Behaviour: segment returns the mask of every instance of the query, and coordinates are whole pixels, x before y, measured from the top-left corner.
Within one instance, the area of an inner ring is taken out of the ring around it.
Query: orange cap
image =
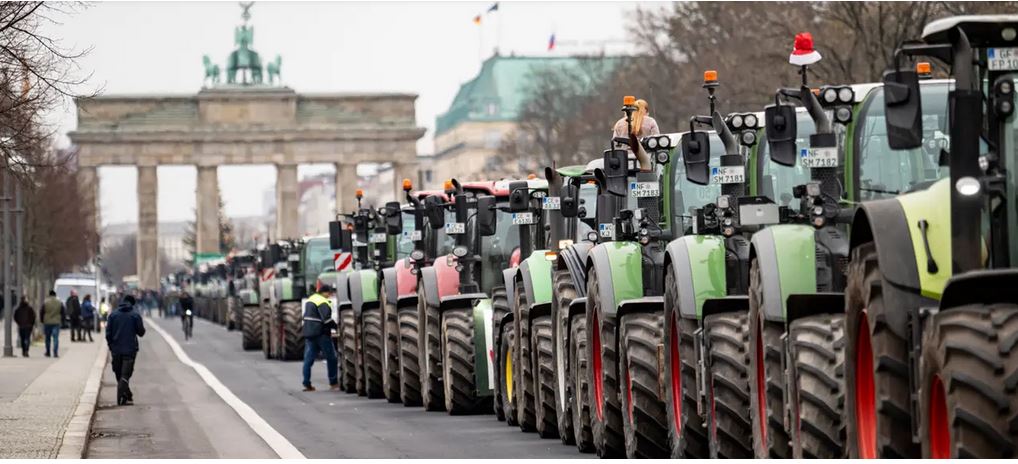
[[[412,190],[412,181],[408,178],[404,178],[402,181],[402,187],[404,191],[408,191]]]
[[[706,70],[703,75],[704,81],[706,83],[712,83],[717,82],[718,78],[717,70]]]
[[[452,190],[453,188],[453,184],[451,180],[446,180],[444,183],[443,188],[444,186],[444,190]]]
[[[624,95],[623,104],[625,106],[630,106],[635,105],[636,101],[636,97],[629,95],[625,96]]]
[[[359,199],[363,198],[363,193],[364,193],[362,189],[358,189],[355,191],[355,195],[357,199]]]
[[[931,63],[927,62],[918,62],[916,65],[916,72],[919,74],[932,74],[932,68]]]

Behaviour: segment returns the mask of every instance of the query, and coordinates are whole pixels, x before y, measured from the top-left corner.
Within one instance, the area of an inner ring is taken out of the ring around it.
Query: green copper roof
[[[604,60],[608,66],[614,65],[615,59],[611,57],[534,57],[494,55],[484,62],[478,75],[462,85],[447,112],[437,117],[435,135],[438,135],[465,121],[513,121],[517,119],[518,113],[526,98],[527,81],[534,73],[557,67],[576,67],[585,60]]]

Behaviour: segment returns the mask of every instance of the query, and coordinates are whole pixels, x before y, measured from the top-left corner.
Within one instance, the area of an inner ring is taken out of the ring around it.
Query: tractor
[[[244,331],[245,308],[258,306],[258,296],[255,286],[256,278],[254,270],[256,255],[247,251],[243,251],[229,254],[227,261],[227,329]],[[257,349],[252,347],[247,349]]]
[[[900,185],[901,190],[914,190],[895,197],[863,202],[852,220],[846,293],[846,385],[847,445],[850,457],[1018,458],[1018,271],[1013,263],[1018,262],[1018,225],[1014,206],[1018,184],[1016,166],[1014,99],[1015,73],[1018,69],[1018,15],[948,17],[925,26],[920,41],[902,43],[894,54],[895,67],[884,74],[881,96],[860,115],[864,127],[889,148],[884,154],[903,168],[911,165],[936,131],[947,134],[948,143],[940,149],[936,164],[950,173],[928,186]],[[918,73],[900,65],[903,58],[924,56],[935,58],[951,66],[952,85],[940,90],[921,85]]]
[[[268,296],[262,296],[263,302],[267,300],[267,315],[262,322],[263,348],[269,358],[285,360],[300,360],[303,356],[303,339],[301,334],[303,314],[303,301],[315,291],[321,275],[328,276],[333,266],[333,256],[328,235],[322,235],[298,240],[282,241],[269,247],[270,262],[273,262],[274,276],[267,284]]]

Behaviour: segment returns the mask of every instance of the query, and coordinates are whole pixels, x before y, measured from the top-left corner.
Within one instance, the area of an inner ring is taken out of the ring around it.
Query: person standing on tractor
[[[649,157],[638,142],[642,137],[657,135],[660,133],[658,125],[655,119],[649,115],[649,106],[647,102],[642,99],[635,100],[636,111],[633,112],[631,119],[624,116],[617,121],[613,128],[613,138],[619,138],[630,139],[629,147],[636,155],[641,167],[650,166],[651,164]]]
[[[50,357],[51,338],[53,350],[52,353],[54,357],[59,357],[58,353],[59,347],[59,331],[65,316],[65,310],[64,306],[57,297],[55,291],[51,290],[47,299],[45,300],[40,317],[43,324],[45,344],[45,356]]]
[[[112,366],[117,382],[117,405],[133,405],[133,394],[130,389],[129,382],[133,372],[139,346],[138,337],[144,336],[146,331],[141,316],[135,309],[135,297],[128,295],[121,300],[121,305],[109,316],[106,334],[106,338],[112,357]]]
[[[316,390],[311,383],[311,368],[320,353],[325,355],[328,379],[331,391],[339,391],[337,355],[331,337],[331,329],[335,328],[336,324],[332,317],[333,309],[331,299],[334,290],[329,284],[321,284],[316,293],[310,296],[305,306],[303,317],[303,335],[305,339],[305,349],[303,363],[303,391],[311,392]]]

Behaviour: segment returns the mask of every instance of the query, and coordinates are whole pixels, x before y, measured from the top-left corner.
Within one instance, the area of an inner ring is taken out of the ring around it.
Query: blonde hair
[[[645,100],[640,99],[635,102],[637,109],[633,114],[630,128],[630,132],[638,136],[642,134],[642,127],[644,118],[649,112],[649,106]]]

